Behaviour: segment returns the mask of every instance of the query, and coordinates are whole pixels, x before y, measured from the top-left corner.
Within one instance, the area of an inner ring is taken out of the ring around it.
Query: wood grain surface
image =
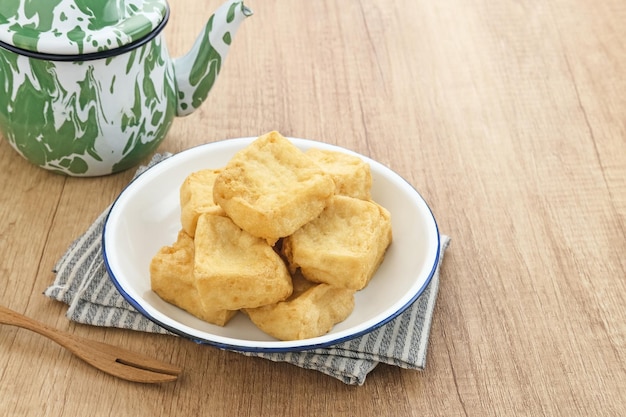
[[[19,157],[3,139],[0,147],[0,303],[62,330],[135,350],[181,365],[185,372],[177,383],[152,386],[131,383],[100,373],[39,335],[0,325],[0,416],[369,416],[626,416],[626,24],[626,4],[621,0],[438,1],[382,0],[250,0],[247,4],[256,13],[241,26],[217,84],[199,111],[177,120],[158,151],[177,152],[199,144],[279,130],[282,134],[337,144],[369,156],[391,167],[416,187],[431,206],[442,232],[453,238],[441,271],[441,284],[430,339],[426,370],[420,372],[379,365],[361,387],[352,387],[313,371],[195,344],[180,338],[74,324],[65,317],[66,306],[41,295],[54,278],[52,267],[71,242],[85,230],[132,178],[133,170],[102,178],[67,178],[36,168]],[[170,0],[172,16],[164,33],[172,56],[184,54],[219,1]]]

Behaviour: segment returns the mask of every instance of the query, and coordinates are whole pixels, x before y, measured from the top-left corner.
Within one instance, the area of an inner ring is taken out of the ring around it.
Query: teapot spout
[[[235,33],[245,18],[252,15],[252,11],[244,5],[242,0],[230,0],[225,3],[211,16],[189,52],[185,55],[174,60],[174,73],[177,91],[177,116],[185,116],[196,110],[206,98],[218,75]]]

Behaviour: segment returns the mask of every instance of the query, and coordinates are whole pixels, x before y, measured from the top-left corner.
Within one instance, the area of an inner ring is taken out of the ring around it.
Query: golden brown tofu
[[[153,258],[150,265],[151,289],[164,300],[178,307],[203,320],[216,325],[223,326],[238,312],[216,308],[207,303],[202,303],[195,285],[193,273],[194,263],[194,243],[192,238],[183,231],[180,231],[176,242],[171,246],[162,247]]]
[[[354,309],[354,296],[355,290],[335,287],[327,284],[318,284],[308,281],[300,274],[294,274],[293,279],[294,293],[286,300],[270,305],[245,310],[251,321],[264,332],[281,340],[299,340],[321,336],[329,332],[335,324],[345,320]]]
[[[243,308],[254,308],[286,299],[292,292],[292,281],[286,266],[281,258],[265,240],[253,236],[241,229],[227,217],[206,213],[199,216],[195,238],[195,259],[194,272],[197,288],[202,302],[208,305],[229,310],[237,310]]]
[[[370,167],[367,163],[357,156],[342,152],[312,148],[306,151],[306,155],[313,159],[322,169],[330,174],[334,181],[336,186],[335,194],[347,196],[365,200],[371,200],[371,194],[372,180]]]
[[[277,132],[271,132],[260,137],[236,154],[232,158],[215,180],[214,189],[214,199],[224,210],[234,223],[252,235],[262,238],[273,244],[280,238],[291,234],[321,213],[335,189],[335,184],[331,177],[299,149]]]
[[[342,196],[335,196],[321,215],[288,237],[284,239],[283,246],[284,255],[288,260],[291,272],[299,268],[305,277],[314,282],[326,283],[335,286],[360,290],[367,285],[382,261],[387,248],[392,241],[391,218],[387,210],[373,202]]]
[[[181,222],[183,230],[190,236],[194,238],[197,221],[200,214],[209,212],[214,213],[224,213],[221,208],[213,199],[213,186],[215,179],[221,171],[219,170],[207,169],[191,173],[185,180],[181,186],[180,191]]]

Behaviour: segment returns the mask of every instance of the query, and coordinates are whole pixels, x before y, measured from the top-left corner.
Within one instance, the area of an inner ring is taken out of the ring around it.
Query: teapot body
[[[73,176],[97,176],[110,174],[135,166],[155,150],[165,137],[175,117],[189,115],[205,100],[218,75],[235,33],[242,21],[253,13],[239,0],[226,0],[208,20],[190,50],[182,57],[171,59],[161,33],[170,16],[166,0],[56,0],[37,2],[26,0],[0,1],[0,133],[18,153],[31,162],[43,168]]]
[[[161,143],[169,129],[176,114],[176,98],[173,66],[161,34],[146,43],[123,53],[101,58],[75,61],[50,60],[33,57],[0,48],[0,85],[4,90],[0,96],[0,132],[17,152],[32,163],[47,169],[74,176],[99,176],[121,171],[138,164]]]

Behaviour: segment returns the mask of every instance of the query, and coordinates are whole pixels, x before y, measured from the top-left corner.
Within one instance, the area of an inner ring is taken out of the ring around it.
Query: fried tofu
[[[265,240],[253,236],[241,229],[227,217],[208,213],[200,215],[197,223],[195,239],[195,258],[194,273],[196,286],[203,304],[229,310],[236,310],[244,308],[253,308],[282,301],[291,295],[292,291],[291,277],[283,260]]]
[[[336,186],[335,194],[347,196],[369,201],[371,198],[372,179],[370,165],[357,156],[342,152],[315,148],[311,148],[304,153],[315,161],[322,169],[330,174],[334,181]]]
[[[387,248],[392,241],[391,218],[387,210],[374,202],[343,196],[334,196],[329,204],[319,217],[307,224],[290,236],[284,239],[283,250],[291,271],[300,268],[303,275],[309,280],[334,286],[358,290],[362,289],[368,284],[384,257]]]
[[[180,231],[174,245],[162,247],[152,259],[150,265],[151,289],[164,300],[169,303],[173,304],[195,316],[210,323],[223,326],[238,312],[216,308],[207,303],[201,302],[195,283],[193,274],[194,262],[194,241],[186,232]]]
[[[239,311],[243,311],[259,329],[280,340],[301,340],[322,336],[348,317],[354,309],[355,292],[366,287],[380,265],[392,240],[390,213],[371,199],[372,177],[369,164],[357,156],[339,151],[313,148],[303,152],[277,132],[269,132],[236,153],[222,169],[204,169],[188,175],[180,188],[180,221],[182,228],[173,244],[160,249],[150,263],[151,288],[163,299],[210,323],[223,326]]]
[[[193,173],[187,176],[180,188],[181,223],[183,229],[189,236],[194,237],[198,217],[203,213],[224,213],[221,208],[213,199],[213,186],[215,179],[221,171],[213,169],[205,169]]]
[[[260,137],[245,148],[235,154],[215,180],[213,197],[235,224],[252,235],[265,239],[272,245],[280,238],[290,235],[320,214],[335,191],[335,184],[331,176],[322,169],[293,144],[277,132],[271,132]]]
[[[346,319],[354,309],[354,290],[350,289],[334,287],[327,284],[318,284],[308,281],[300,274],[295,274],[293,278],[293,293],[287,300],[253,309],[245,309],[245,312],[254,324],[266,333],[281,340],[301,340],[321,336],[329,332],[334,325]]]

